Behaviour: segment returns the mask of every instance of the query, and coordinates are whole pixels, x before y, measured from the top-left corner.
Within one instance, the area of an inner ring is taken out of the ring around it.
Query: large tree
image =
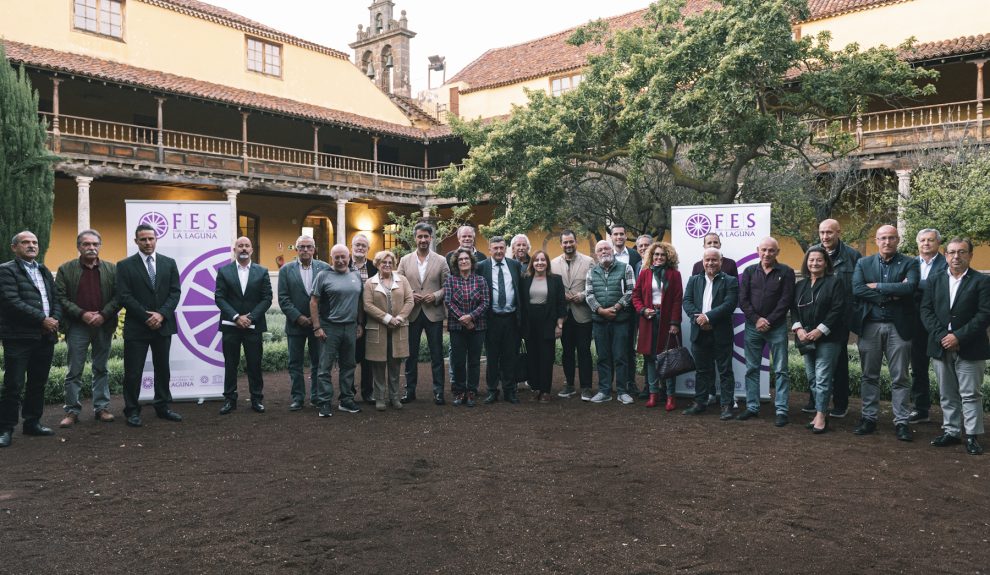
[[[817,169],[854,149],[852,137],[830,128],[829,120],[853,114],[871,101],[911,98],[932,92],[932,72],[915,69],[898,58],[898,51],[883,47],[861,50],[855,45],[832,51],[827,33],[794,40],[791,24],[808,16],[806,0],[722,0],[720,8],[685,17],[683,0],[659,0],[651,5],[642,26],[626,30],[609,30],[599,21],[578,30],[571,43],[605,42],[603,53],[590,58],[579,88],[555,98],[540,91],[530,92],[528,106],[515,108],[507,119],[493,122],[455,122],[453,126],[471,148],[462,170],[445,172],[436,189],[439,193],[471,202],[488,200],[499,207],[493,229],[549,228],[564,221],[590,185],[622,188],[634,214],[642,214],[646,205],[671,204],[673,199],[697,203],[730,203],[736,200],[746,171],[755,162],[784,166],[797,160]],[[667,226],[668,211],[657,209],[656,218],[641,229],[661,233]]]
[[[927,157],[920,159],[918,168],[913,173],[911,179],[911,195],[902,202],[908,230],[906,247],[910,250],[915,246],[913,240],[919,229],[932,228],[938,229],[946,237],[959,236],[968,237],[976,243],[990,243],[990,151],[983,149],[968,149],[960,147],[952,153],[941,153],[934,151]]]
[[[38,94],[32,88],[24,68],[16,72],[8,63],[3,45],[0,43],[0,240],[4,247],[0,247],[0,262],[9,261],[13,256],[7,242],[18,232],[28,229],[37,235],[40,246],[39,260],[43,258],[49,243],[53,216],[54,184],[53,157],[46,148],[46,125],[38,116]]]

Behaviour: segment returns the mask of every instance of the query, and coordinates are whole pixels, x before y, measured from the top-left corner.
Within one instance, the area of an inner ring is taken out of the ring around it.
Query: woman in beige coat
[[[394,272],[398,260],[394,253],[386,250],[378,252],[375,256],[373,262],[379,273],[368,279],[364,287],[363,296],[364,310],[367,318],[364,335],[365,341],[365,359],[372,363],[376,409],[380,411],[385,410],[387,402],[397,409],[401,409],[399,379],[402,360],[409,356],[408,331],[408,315],[414,307],[413,294],[409,283],[400,275]]]

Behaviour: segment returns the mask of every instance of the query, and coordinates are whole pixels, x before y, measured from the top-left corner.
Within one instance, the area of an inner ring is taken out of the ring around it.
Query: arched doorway
[[[323,261],[329,261],[330,248],[335,244],[334,226],[330,214],[336,214],[329,207],[319,206],[309,211],[303,219],[301,234],[313,236],[316,247],[316,252],[315,257]]]

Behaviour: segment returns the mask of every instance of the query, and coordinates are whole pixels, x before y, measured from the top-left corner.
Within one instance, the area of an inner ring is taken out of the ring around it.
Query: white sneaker
[[[590,401],[593,403],[604,403],[612,400],[611,394],[607,395],[599,392],[592,397]]]
[[[622,393],[617,396],[618,401],[625,405],[628,405],[634,403],[633,397],[626,393]]]

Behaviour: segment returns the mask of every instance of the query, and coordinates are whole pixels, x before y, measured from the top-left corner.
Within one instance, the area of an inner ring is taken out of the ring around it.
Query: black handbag
[[[692,356],[687,348],[680,344],[680,338],[679,334],[675,334],[667,338],[667,346],[664,351],[655,356],[655,364],[658,380],[664,380],[697,370],[696,365]],[[670,346],[672,339],[677,344],[674,346]]]

